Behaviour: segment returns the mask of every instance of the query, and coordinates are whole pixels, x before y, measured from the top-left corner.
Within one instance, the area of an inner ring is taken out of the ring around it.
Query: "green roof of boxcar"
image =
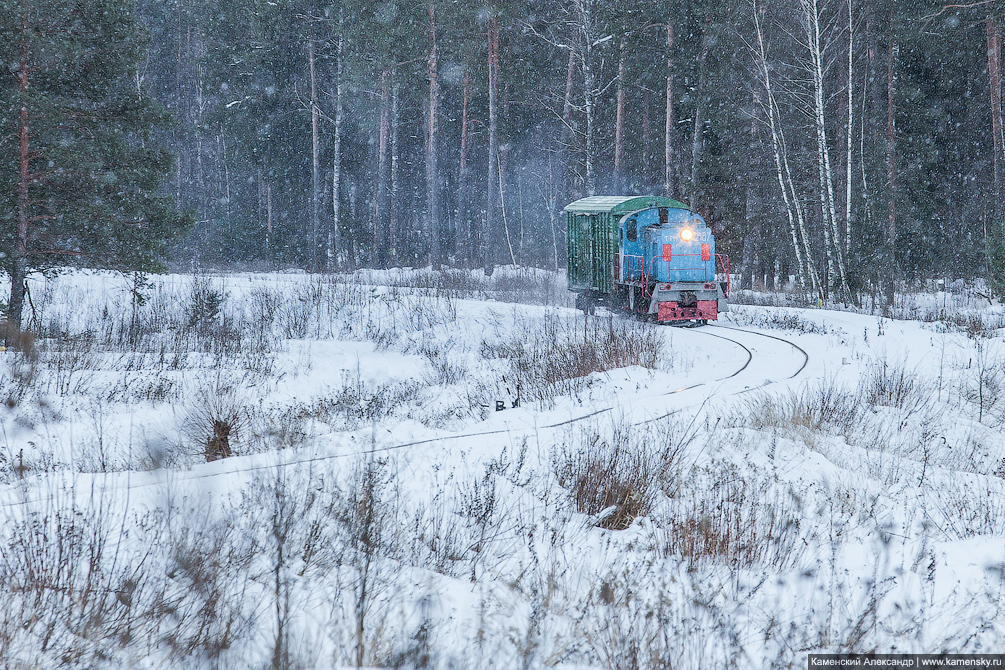
[[[654,207],[665,207],[689,210],[688,206],[681,202],[669,198],[653,196],[590,196],[571,203],[564,208],[565,212],[582,213],[600,213],[604,212],[624,214]]]

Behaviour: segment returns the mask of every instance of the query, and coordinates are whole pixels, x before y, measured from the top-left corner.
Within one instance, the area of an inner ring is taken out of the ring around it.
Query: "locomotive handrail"
[[[632,282],[639,281],[641,286],[644,288],[648,285],[648,276],[646,272],[644,256],[636,255],[624,255],[623,271],[622,278],[624,282]]]
[[[721,273],[726,275],[726,290],[722,291],[728,296],[730,295],[730,257],[723,253],[716,253],[716,271],[717,279],[720,272],[720,267],[724,271]]]

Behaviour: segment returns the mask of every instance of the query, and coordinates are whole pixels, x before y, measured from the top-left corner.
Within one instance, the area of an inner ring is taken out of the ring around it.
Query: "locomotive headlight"
[[[683,241],[688,242],[692,240],[694,236],[694,232],[688,228],[683,228],[680,233],[680,236]]]

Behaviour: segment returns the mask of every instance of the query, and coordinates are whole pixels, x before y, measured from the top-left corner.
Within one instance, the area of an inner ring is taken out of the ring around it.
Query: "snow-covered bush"
[[[614,423],[609,431],[596,425],[577,431],[559,445],[552,456],[552,468],[558,484],[566,490],[576,511],[589,516],[593,524],[610,530],[622,530],[630,526],[635,519],[651,512],[659,499],[675,489],[680,475],[678,459],[682,451],[694,438],[694,434],[670,419],[636,427],[622,420]]]
[[[524,398],[549,401],[559,395],[572,395],[590,383],[588,378],[592,373],[633,366],[656,370],[671,367],[672,361],[661,330],[649,327],[640,322],[618,318],[591,318],[560,316],[549,312],[541,322],[524,325],[511,339],[496,343],[482,341],[480,352],[484,359],[506,359],[509,363],[515,383]]]

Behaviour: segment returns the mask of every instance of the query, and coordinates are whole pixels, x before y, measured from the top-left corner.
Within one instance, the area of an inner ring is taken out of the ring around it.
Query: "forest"
[[[1002,239],[1003,170],[1001,34],[1005,3],[989,0],[952,5],[924,0],[608,0],[463,2],[440,0],[240,0],[139,0],[111,11],[135,15],[128,41],[133,58],[116,71],[144,103],[167,113],[142,141],[169,156],[158,191],[192,222],[168,249],[171,267],[348,269],[363,267],[492,267],[502,264],[562,269],[565,263],[563,206],[592,194],[660,194],[679,199],[710,221],[744,286],[782,287],[792,281],[809,295],[843,300],[937,277],[972,279],[1005,264]],[[21,0],[9,9],[45,13],[53,2]],[[5,147],[13,147],[15,112],[7,106]],[[13,66],[7,93],[17,92],[19,71]]]

